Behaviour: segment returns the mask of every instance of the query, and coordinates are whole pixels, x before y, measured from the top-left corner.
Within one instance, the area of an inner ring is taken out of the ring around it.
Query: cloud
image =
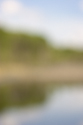
[[[31,7],[27,5],[27,6],[20,2],[21,1],[11,0],[6,0],[2,2],[1,5],[1,14],[0,12],[2,23],[4,22],[5,26],[6,26],[10,29],[19,29],[23,30],[28,31],[28,30],[36,33],[37,31],[38,33],[41,32],[41,29],[44,30],[44,26],[43,26],[45,22],[44,19],[44,14],[42,14],[42,12],[38,9],[35,7],[31,6]]]
[[[19,1],[13,0],[4,0],[1,4],[1,8],[3,13],[6,14],[14,14],[20,11],[21,7],[21,3],[17,2]]]
[[[47,23],[45,23],[45,27],[44,28],[47,33],[49,38],[50,38],[52,44],[56,46],[57,45],[59,47],[65,47],[76,48],[80,49],[78,48],[83,48],[83,24],[82,20],[73,18],[66,18],[58,19],[58,18],[54,20],[49,20],[49,24],[47,20]]]
[[[29,6],[24,4],[17,0],[5,0],[1,2],[0,20],[4,26],[5,25],[9,29],[17,30],[22,30],[36,33],[41,34],[45,34],[49,41],[50,38],[50,40],[53,45],[69,47],[83,48],[83,21],[79,19],[72,18],[65,16],[67,17],[56,17],[56,19],[52,18],[52,17],[49,13],[49,16],[47,17],[40,8],[33,6]],[[82,6],[83,4],[79,4]]]

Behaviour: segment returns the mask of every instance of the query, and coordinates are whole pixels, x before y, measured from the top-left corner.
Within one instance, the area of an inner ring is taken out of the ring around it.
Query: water
[[[34,106],[31,106],[23,108],[16,109],[16,108],[9,109],[4,111],[3,114],[0,115],[0,125],[83,125],[83,87],[81,86],[77,86],[69,87],[65,86],[53,90],[49,95],[43,104],[38,104]]]

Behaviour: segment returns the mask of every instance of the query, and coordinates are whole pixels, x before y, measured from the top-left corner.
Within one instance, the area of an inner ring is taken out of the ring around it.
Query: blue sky
[[[78,18],[83,18],[83,14],[80,8],[81,1],[79,0],[21,0],[21,3],[22,1],[25,5],[29,6],[33,6],[38,7],[46,14],[50,16],[52,15],[55,16],[59,16],[63,15],[64,16],[68,16],[73,17],[73,16],[77,18],[80,17]]]
[[[28,32],[39,33],[45,35],[47,39],[49,39],[53,45],[61,46],[66,47],[64,46],[68,47],[83,48],[83,0],[0,0],[0,23],[1,27],[3,25],[9,29],[16,30],[23,30]]]

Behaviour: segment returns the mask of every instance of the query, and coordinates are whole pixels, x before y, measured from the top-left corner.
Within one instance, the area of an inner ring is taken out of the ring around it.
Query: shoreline
[[[45,83],[50,82],[83,82],[83,64],[69,63],[62,63],[64,64],[60,64],[45,66],[32,66],[20,64],[13,64],[1,65],[0,68],[0,82],[2,81],[13,80],[11,81],[16,80],[20,81],[35,82],[47,82]]]

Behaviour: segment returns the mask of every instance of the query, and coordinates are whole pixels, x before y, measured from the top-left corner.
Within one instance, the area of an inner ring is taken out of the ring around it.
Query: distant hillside
[[[40,36],[30,35],[22,33],[13,33],[7,32],[1,29],[0,30],[0,59],[1,63],[3,60],[4,62],[11,61],[15,62],[18,61],[30,63],[52,63],[66,61],[78,61],[82,62],[83,60],[83,52],[81,51],[77,51],[65,49],[59,49],[53,48],[53,47],[48,45],[46,40]]]

